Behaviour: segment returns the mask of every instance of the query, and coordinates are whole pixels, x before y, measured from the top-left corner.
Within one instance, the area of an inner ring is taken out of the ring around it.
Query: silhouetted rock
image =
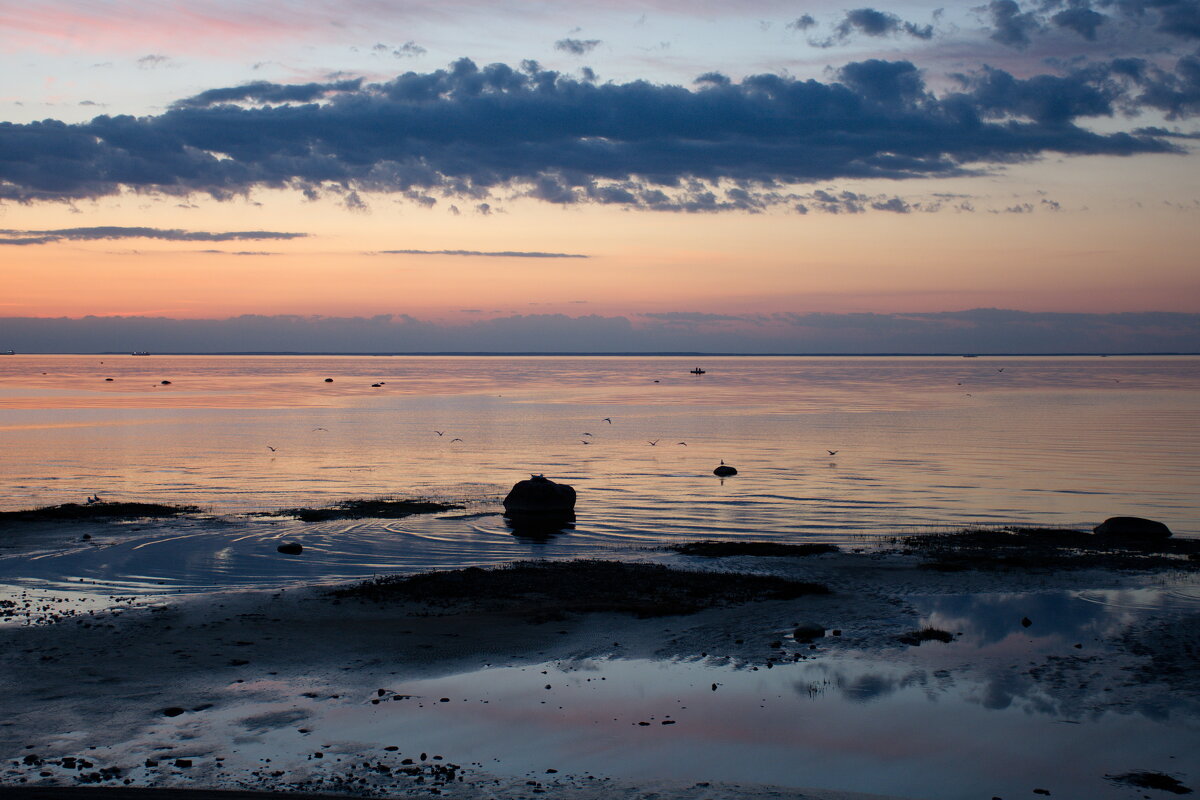
[[[547,515],[558,516],[573,515],[576,502],[576,493],[573,487],[552,481],[539,474],[535,474],[529,479],[520,481],[514,485],[503,501],[506,515]]]
[[[1170,529],[1163,523],[1147,519],[1135,517],[1120,516],[1107,519],[1093,529],[1095,535],[1106,537],[1143,542],[1156,542],[1166,540],[1172,536]]]
[[[330,383],[334,382],[334,379],[331,378],[327,378],[323,380],[325,381],[323,382]]]
[[[822,625],[811,622],[804,622],[797,626],[793,633],[794,639],[798,642],[805,643],[817,638],[823,638],[825,635],[825,629]]]
[[[713,474],[720,477],[725,477],[735,475],[738,473],[737,469],[731,466],[725,465],[723,460],[720,465],[713,470]]]
[[[277,551],[284,554],[294,555],[298,555],[303,552],[303,548],[300,543],[292,542],[278,544]]]

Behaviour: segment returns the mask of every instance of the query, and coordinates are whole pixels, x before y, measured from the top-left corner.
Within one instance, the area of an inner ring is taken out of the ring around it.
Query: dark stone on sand
[[[1164,523],[1137,517],[1118,516],[1107,519],[1093,529],[1094,535],[1118,539],[1145,542],[1159,542],[1170,538],[1173,534]]]
[[[169,717],[174,717],[185,713],[185,709],[180,707],[169,707],[162,710],[162,715]]]
[[[323,380],[327,383],[331,383],[335,380],[331,378],[327,378]]]
[[[174,761],[174,766],[181,768],[190,768],[193,764],[192,759],[187,759],[179,758]]]
[[[814,639],[825,637],[825,630],[824,626],[810,622],[805,622],[797,626],[793,632],[793,636],[796,641],[802,643],[806,643],[810,642]]]
[[[168,380],[162,380],[160,385],[171,385],[172,382]]]
[[[292,542],[277,545],[277,551],[284,554],[293,555],[298,555],[303,552],[303,548],[300,543]]]
[[[115,380],[112,378],[106,378],[105,381],[107,382],[111,382]]]
[[[537,514],[560,515],[573,513],[576,502],[576,491],[569,485],[557,483],[539,474],[533,474],[529,479],[520,481],[514,485],[503,501],[505,513],[511,515],[518,514],[522,515]]]
[[[723,463],[713,470],[713,474],[720,477],[724,477],[736,475],[738,472],[736,468],[726,465]]]

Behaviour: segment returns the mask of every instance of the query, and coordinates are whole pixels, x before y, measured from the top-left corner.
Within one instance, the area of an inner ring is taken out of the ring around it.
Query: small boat
[[[15,355],[15,351],[11,349],[9,349],[5,351],[0,351],[0,355]]]
[[[134,351],[130,354],[133,356],[148,356],[151,354],[147,351]]]
[[[707,371],[701,368],[697,367],[689,371],[691,374],[702,375]]]

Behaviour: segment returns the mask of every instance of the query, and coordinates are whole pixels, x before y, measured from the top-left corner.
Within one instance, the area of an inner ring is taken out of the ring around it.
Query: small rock
[[[737,468],[727,465],[722,461],[720,465],[713,470],[713,474],[720,477],[726,477],[738,474]]]
[[[172,382],[169,380],[162,380],[160,385],[171,385]]]
[[[1022,627],[1027,628],[1033,624],[1031,620],[1027,617],[1023,617],[1021,620]]]
[[[323,382],[330,383],[334,382],[334,379],[331,378],[327,378],[323,380],[325,381]]]
[[[186,710],[180,707],[170,707],[163,709],[161,713],[165,716],[170,717],[174,717],[183,714]]]
[[[300,543],[292,542],[287,542],[277,546],[277,551],[282,554],[297,555],[303,553],[303,548]]]
[[[193,764],[192,759],[187,759],[179,758],[174,761],[174,766],[181,768],[190,768]]]

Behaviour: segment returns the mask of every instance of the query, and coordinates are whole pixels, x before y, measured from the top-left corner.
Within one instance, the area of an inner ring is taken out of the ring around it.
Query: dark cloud
[[[205,254],[230,255],[237,256],[266,256],[281,255],[277,252],[263,251],[227,251],[215,249],[207,249],[198,251],[198,252]]]
[[[519,251],[497,251],[493,252],[462,250],[425,250],[404,249],[376,251],[382,254],[470,256],[524,258],[566,258],[581,259],[591,257],[584,254],[558,253],[531,251],[527,252]]]
[[[568,38],[564,38],[555,42],[555,49],[574,55],[582,56],[587,54],[601,44],[601,40],[584,40]]]
[[[170,57],[159,54],[148,54],[137,59],[137,64],[140,68],[147,69],[152,69],[164,65],[170,61]]]
[[[873,37],[889,36],[902,32],[919,39],[929,40],[933,35],[932,25],[920,26],[903,20],[894,14],[869,8],[861,8],[846,12],[845,18],[836,26],[835,31],[838,36],[844,39],[857,32]]]
[[[100,116],[79,125],[50,120],[24,124],[0,123],[0,198],[25,202],[99,197],[127,190],[183,195],[202,192],[222,200],[260,187],[289,189],[314,199],[331,192],[350,207],[361,207],[366,192],[397,193],[428,205],[434,196],[461,199],[483,214],[494,212],[497,197],[523,195],[558,204],[601,203],[674,211],[756,210],[795,202],[781,187],[840,179],[897,179],[954,176],[1050,154],[1093,155],[1181,152],[1176,145],[1151,135],[1094,132],[1073,124],[1078,117],[1110,114],[1118,98],[1127,114],[1156,86],[1163,91],[1153,103],[1180,115],[1192,112],[1197,82],[1192,58],[1173,74],[1144,67],[1135,78],[1118,74],[1116,68],[1020,79],[996,69],[963,78],[962,90],[939,97],[930,92],[911,62],[864,61],[846,65],[830,83],[766,74],[750,75],[737,82],[707,72],[695,89],[637,81],[621,84],[581,80],[525,62],[519,70],[500,63],[481,68],[465,59],[430,73],[407,72],[386,83],[367,84],[355,79],[297,86],[263,83],[205,91],[154,117]]]
[[[790,22],[786,26],[787,28],[802,31],[807,30],[817,25],[816,21],[810,14],[805,14]]]
[[[1070,7],[1053,15],[1050,20],[1059,27],[1072,30],[1088,41],[1094,41],[1099,27],[1106,22],[1107,17],[1095,11],[1082,2],[1073,2]]]
[[[215,242],[246,240],[284,240],[308,237],[307,233],[298,233],[263,231],[242,231],[210,232],[140,227],[98,226],[48,230],[22,230],[0,229],[0,244],[19,245],[44,244],[62,241],[87,241],[141,238],[174,241],[192,241]]]
[[[351,352],[676,352],[837,354],[842,353],[1069,353],[1200,352],[1200,315],[1181,313],[1122,313],[1118,314],[1038,313],[993,309],[976,309],[967,311],[895,314],[845,314],[789,313],[736,315],[681,311],[650,314],[636,318],[547,314],[521,315],[470,321],[460,325],[438,324],[399,314],[369,317],[245,316],[219,320],[171,319],[142,317],[0,318],[8,345],[21,352],[131,352],[153,340],[155,352],[244,352],[248,351]]]
[[[1117,9],[1134,18],[1139,20],[1149,17],[1156,21],[1156,30],[1179,38],[1192,40],[1200,38],[1200,0],[1109,0]]]
[[[254,82],[235,87],[212,89],[174,103],[172,108],[198,108],[222,104],[248,101],[259,103],[307,103],[341,92],[354,92],[360,89],[363,82],[362,77],[323,83],[289,84],[277,84],[264,81]]]
[[[1022,12],[1015,0],[991,0],[987,7],[994,29],[990,37],[993,40],[1012,47],[1023,49],[1029,45],[1031,35],[1042,27],[1034,13]]]

